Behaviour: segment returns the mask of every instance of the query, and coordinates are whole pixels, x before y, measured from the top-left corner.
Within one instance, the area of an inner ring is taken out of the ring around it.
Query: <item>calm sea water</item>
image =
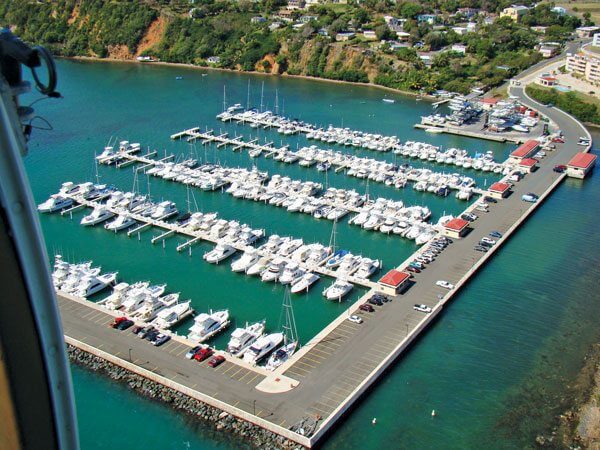
[[[325,448],[523,448],[559,413],[564,387],[579,368],[588,345],[598,339],[600,254],[598,231],[600,185],[597,174],[584,182],[572,180],[565,182],[460,295],[417,344],[364,399],[325,443]],[[201,77],[201,71],[154,66],[85,63],[62,61],[58,63],[62,100],[37,103],[37,112],[51,123],[53,131],[36,130],[26,163],[36,201],[42,201],[64,181],[91,181],[96,173],[92,158],[111,138],[128,139],[159,150],[237,166],[252,167],[331,185],[429,206],[436,217],[460,211],[467,205],[451,196],[445,199],[407,189],[399,190],[337,174],[325,176],[315,170],[263,159],[252,161],[246,154],[170,141],[170,134],[196,125],[256,137],[256,129],[217,122],[213,116],[222,109],[224,85],[228,103],[246,103],[249,81],[252,105],[259,106],[264,81],[263,105],[273,110],[277,89],[280,109],[291,116],[319,124],[343,126],[477,151],[491,150],[501,160],[514,146],[439,135],[432,136],[411,128],[420,115],[431,113],[428,104],[397,96],[395,105],[382,103],[383,92],[371,88],[213,72]],[[118,270],[125,281],[148,279],[192,299],[196,310],[228,307],[237,323],[265,318],[270,329],[277,329],[283,292],[282,288],[230,272],[228,263],[213,267],[200,259],[210,245],[195,245],[192,255],[176,253],[177,238],[166,240],[165,247],[149,244],[154,231],[147,231],[138,239],[80,226],[81,211],[72,217],[42,216],[42,224],[50,254],[59,252],[74,260],[92,259],[107,270]],[[129,448],[241,448],[245,443],[173,412],[103,378],[73,367],[82,448],[113,448],[115,432],[126,427],[132,437]],[[222,217],[243,221],[273,233],[301,237],[308,241],[329,242],[333,224],[219,193],[193,191],[191,208],[218,212]],[[406,240],[367,232],[343,222],[338,225],[337,243],[351,251],[382,259],[388,269],[404,259],[416,248]],[[300,340],[305,343],[350,303],[327,303],[319,293],[329,282],[323,279],[309,294],[293,299]],[[158,198],[172,199],[184,210],[190,197],[182,186],[157,179],[135,178],[132,169],[99,168],[100,180],[128,190],[136,186]],[[261,131],[259,138],[300,147],[308,142],[302,137],[283,138],[278,133]],[[482,185],[492,182],[495,176],[466,171]],[[395,156],[359,150],[362,155],[392,160]],[[226,345],[227,335],[215,340],[218,347]],[[439,415],[433,420],[429,414],[433,408]]]

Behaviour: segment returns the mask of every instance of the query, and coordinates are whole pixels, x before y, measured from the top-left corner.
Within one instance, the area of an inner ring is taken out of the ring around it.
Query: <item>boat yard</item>
[[[560,117],[552,119],[560,123],[567,144],[558,144],[557,149],[540,162],[537,172],[527,175],[512,187],[513,194],[489,206],[489,210],[469,225],[470,232],[460,239],[456,239],[427,264],[427,270],[414,274],[409,289],[380,306],[375,305],[372,314],[358,309],[374,293],[383,290],[375,281],[350,280],[370,289],[341,315],[308,342],[286,362],[272,373],[228,359],[226,363],[215,369],[180,357],[194,344],[179,337],[159,348],[146,345],[130,333],[113,331],[106,326],[115,316],[89,302],[61,294],[59,302],[67,341],[72,344],[212,405],[308,447],[315,445],[336,421],[385,370],[442,310],[445,305],[468,279],[494,252],[566,175],[552,171],[553,164],[566,164],[578,149],[573,142],[586,133],[578,123]],[[142,226],[150,226],[195,239],[219,243],[217,239],[196,232],[190,233],[170,222],[133,216]],[[493,231],[499,231],[503,237],[487,252],[475,251],[473,245]],[[316,429],[309,435],[301,435],[294,426],[308,420],[316,421]],[[428,251],[428,243],[396,268],[402,272],[416,256]],[[536,203],[522,202],[521,195],[534,191],[541,196]],[[99,207],[99,203],[72,196],[72,200],[82,206]],[[199,135],[198,129],[179,135],[207,139],[214,134]],[[364,321],[361,325],[346,320],[350,313],[359,315]],[[440,278],[454,284],[450,291],[435,284]],[[423,304],[431,308],[431,314],[414,310],[413,304]],[[146,156],[135,161],[150,166],[158,163]],[[335,276],[329,269],[310,268],[326,276]],[[231,146],[239,146],[242,140],[236,137],[226,143]],[[266,145],[261,151],[274,152],[272,145]],[[486,195],[488,190],[478,189],[475,194]],[[131,162],[140,157],[125,156]],[[474,212],[474,203],[465,212]],[[281,152],[288,151],[287,145]]]

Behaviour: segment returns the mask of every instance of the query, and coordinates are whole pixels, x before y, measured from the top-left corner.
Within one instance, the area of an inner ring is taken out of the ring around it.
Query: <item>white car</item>
[[[349,321],[354,323],[359,324],[363,323],[363,319],[360,317],[356,315],[352,315],[348,317],[348,319]]]
[[[495,240],[487,237],[483,237],[480,241],[488,244],[493,245],[497,242]]]
[[[415,304],[413,307],[415,310],[426,313],[430,313],[432,312],[432,308],[427,306],[423,304]]]
[[[454,288],[454,285],[444,280],[438,280],[436,283],[436,285],[447,289],[450,290]]]

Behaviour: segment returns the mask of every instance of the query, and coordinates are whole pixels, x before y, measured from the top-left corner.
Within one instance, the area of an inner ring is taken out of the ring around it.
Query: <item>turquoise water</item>
[[[597,291],[599,270],[598,212],[589,206],[598,203],[600,187],[597,174],[584,182],[571,180],[563,184],[456,300],[415,346],[366,397],[325,443],[326,448],[391,448],[439,448],[520,448],[531,443],[537,432],[547,426],[559,407],[565,383],[577,370],[588,345],[599,337],[596,324],[600,316],[600,304]],[[245,103],[248,79],[251,83],[253,105],[260,103],[260,84],[265,82],[265,104],[272,108],[276,88],[287,115],[320,124],[334,124],[416,140],[479,151],[492,150],[501,160],[514,146],[440,135],[432,136],[411,127],[420,115],[431,113],[427,104],[398,96],[395,104],[382,104],[382,92],[372,88],[213,72],[202,78],[199,71],[138,65],[59,62],[61,100],[36,104],[38,113],[52,122],[54,132],[36,131],[26,163],[36,201],[42,201],[65,180],[83,181],[94,177],[93,154],[100,151],[111,136],[138,142],[163,151],[186,154],[191,151],[187,143],[169,141],[169,134],[198,125],[250,136],[257,133],[252,128],[218,123],[213,116],[222,109],[223,84],[230,103]],[[42,216],[42,224],[50,253],[58,251],[74,259],[92,259],[108,270],[119,270],[123,280],[151,279],[191,298],[197,310],[227,306],[238,323],[265,318],[272,329],[277,327],[283,289],[232,273],[226,263],[216,267],[202,262],[201,255],[210,245],[196,245],[191,255],[176,253],[177,237],[166,241],[166,248],[149,244],[153,231],[143,233],[140,240],[95,229],[85,229],[78,224],[82,212],[73,217]],[[73,371],[83,449],[110,448],[120,423],[136,433],[128,445],[132,448],[239,448],[243,442],[196,423],[107,380],[74,367]],[[245,221],[270,233],[289,234],[311,241],[329,242],[332,223],[216,193],[194,191],[199,209],[219,212],[222,217]],[[403,239],[364,231],[343,221],[338,227],[338,243],[352,251],[380,258],[388,268],[405,259],[416,247]],[[323,279],[309,294],[293,299],[301,341],[305,342],[348,305],[326,302],[319,292],[328,284]],[[429,206],[437,218],[445,212],[455,213],[467,206],[451,197],[442,198],[370,183],[369,193]],[[315,170],[258,158],[259,169],[322,182],[324,176]],[[253,162],[243,153],[196,147],[199,158],[249,168]],[[187,195],[183,186],[151,178],[150,191],[155,198],[173,199],[184,209]],[[101,181],[129,189],[134,185],[132,169],[100,168]],[[328,178],[330,185],[365,190],[362,181],[336,173]],[[285,140],[293,147],[307,143],[298,136]],[[266,131],[261,137],[281,142],[281,135]],[[373,158],[394,158],[377,152],[358,151]],[[467,171],[483,184],[491,182],[472,171]],[[228,337],[222,335],[215,343],[222,348]],[[146,179],[138,180],[142,190],[146,189]],[[435,420],[429,415],[433,408],[439,413]]]

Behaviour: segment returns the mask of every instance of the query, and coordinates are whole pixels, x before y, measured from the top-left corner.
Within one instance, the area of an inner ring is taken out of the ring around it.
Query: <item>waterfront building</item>
[[[548,87],[552,87],[558,84],[558,81],[556,77],[548,76],[540,76],[537,80],[538,84]]]
[[[600,33],[595,33],[593,36],[592,46],[596,47],[600,47]]]
[[[519,163],[526,158],[530,158],[536,152],[539,145],[539,141],[531,139],[527,141],[520,146],[514,151],[510,154],[509,158],[509,162]]]
[[[538,161],[536,159],[532,158],[523,158],[519,163],[519,168],[521,172],[526,173],[531,173],[537,170],[537,165]]]
[[[506,8],[500,13],[500,17],[508,17],[515,21],[515,22],[519,22],[521,17],[527,13],[529,9],[528,7],[521,5],[512,5]]]
[[[488,190],[489,192],[489,196],[496,199],[500,199],[508,197],[510,193],[511,185],[507,183],[501,182],[494,182]]]
[[[378,282],[380,286],[383,293],[394,296],[405,291],[408,287],[408,283],[410,279],[410,274],[406,272],[395,270],[397,269],[392,269],[383,277]]]
[[[597,159],[596,155],[589,153],[578,153],[571,159],[567,165],[567,169],[566,174],[570,177],[583,179],[593,168]]]
[[[466,220],[459,218],[454,218],[445,224],[443,234],[451,238],[457,238],[455,239],[461,238],[468,233],[469,229],[470,222]]]

